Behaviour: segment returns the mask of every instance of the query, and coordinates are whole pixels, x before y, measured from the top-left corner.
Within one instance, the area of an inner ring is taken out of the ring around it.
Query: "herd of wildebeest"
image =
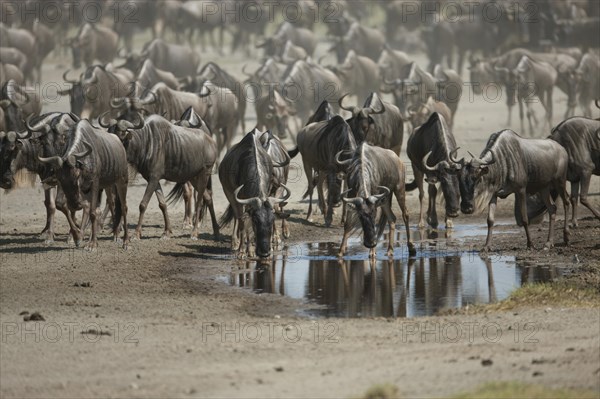
[[[185,223],[192,224],[191,238],[198,238],[200,219],[208,209],[215,237],[222,227],[233,221],[232,248],[238,255],[266,258],[290,233],[284,208],[291,193],[286,187],[291,159],[300,154],[308,186],[308,219],[312,212],[312,193],[317,187],[318,205],[326,226],[331,226],[334,208],[342,205],[343,240],[338,255],[344,256],[349,235],[360,227],[371,257],[386,225],[390,228],[388,254],[393,255],[396,218],[391,208],[394,196],[402,213],[409,253],[413,255],[405,193],[418,188],[420,204],[418,227],[438,227],[436,204],[439,189],[444,200],[446,228],[459,213],[471,214],[482,204],[488,205],[486,250],[490,248],[497,199],[515,194],[515,218],[525,228],[528,248],[533,247],[528,225],[547,212],[550,220],[547,247],[553,246],[556,199],[560,196],[565,211],[564,240],[569,243],[569,206],[573,206],[570,225],[577,226],[577,202],[581,202],[600,220],[600,213],[587,201],[591,176],[600,174],[600,120],[591,119],[592,105],[600,96],[600,13],[597,1],[483,1],[474,8],[460,2],[436,1],[421,2],[279,1],[276,10],[295,10],[295,19],[243,17],[245,10],[260,9],[260,3],[241,0],[215,2],[150,0],[77,2],[27,0],[22,2],[0,1],[2,21],[0,28],[0,188],[13,189],[19,171],[25,169],[44,183],[47,223],[42,233],[48,242],[54,241],[54,209],[66,214],[71,238],[78,247],[91,223],[88,247],[94,249],[105,218],[112,213],[114,240],[123,229],[123,246],[129,244],[127,193],[131,166],[147,181],[134,236],[141,239],[144,213],[154,193],[164,216],[164,238],[173,234],[166,204],[185,199]],[[506,128],[492,134],[480,156],[460,157],[452,127],[465,89],[484,96],[491,86],[505,92],[509,127],[512,107],[518,104],[522,134],[529,130],[528,139]],[[79,76],[66,69],[58,95],[70,96],[70,111],[42,113],[41,94],[30,86],[41,82],[42,64],[51,51],[58,56],[72,55],[72,68],[86,67]],[[209,58],[205,38],[211,39],[213,53],[241,53],[261,63],[257,70],[227,71]],[[219,221],[214,213],[212,194],[215,167],[229,206]],[[552,129],[553,88],[567,94],[566,119]],[[404,136],[415,179],[409,183],[400,157]],[[80,16],[91,3],[111,16],[92,22]],[[154,38],[137,53],[132,49],[135,35],[150,29]],[[53,2],[57,8],[35,16],[21,13],[20,7],[42,8]],[[256,107],[256,125],[247,133],[246,104]],[[428,55],[429,65],[420,67],[410,56],[421,51]],[[318,42],[332,43],[324,57],[314,58]],[[76,7],[69,19],[49,18],[67,7]],[[502,15],[491,21],[481,10],[491,5]],[[542,124],[537,120],[533,103],[541,104],[546,114]],[[160,180],[177,183],[166,199]],[[238,10],[237,20],[229,21],[221,9]],[[289,136],[295,147],[286,149],[281,140]],[[468,57],[468,79],[463,80],[463,64]],[[103,192],[107,202],[104,210],[99,207]],[[113,18],[110,11],[121,10],[121,18]],[[427,185],[428,205],[424,200],[424,181]],[[371,23],[380,14],[380,25]],[[527,12],[534,3],[534,17]],[[332,65],[323,64],[329,54]],[[137,18],[128,22],[125,14]]]

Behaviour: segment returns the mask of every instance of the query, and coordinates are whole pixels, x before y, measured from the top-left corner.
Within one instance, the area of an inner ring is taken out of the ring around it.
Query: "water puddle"
[[[441,309],[462,307],[468,304],[489,303],[505,299],[511,291],[525,283],[550,281],[560,276],[560,270],[551,265],[535,266],[521,264],[512,256],[499,256],[481,257],[477,252],[462,252],[452,244],[454,239],[476,235],[481,235],[481,231],[466,228],[453,231],[452,238],[436,239],[429,234],[422,236],[411,232],[418,247],[417,257],[409,258],[406,252],[405,240],[398,241],[393,260],[388,260],[386,255],[387,237],[377,248],[377,260],[368,260],[368,252],[357,238],[350,242],[348,253],[342,261],[337,258],[338,242],[307,243],[286,248],[267,264],[248,262],[236,265],[228,276],[223,276],[221,280],[233,286],[248,288],[257,293],[271,293],[305,300],[318,306],[306,312],[313,317],[411,317],[432,315]]]

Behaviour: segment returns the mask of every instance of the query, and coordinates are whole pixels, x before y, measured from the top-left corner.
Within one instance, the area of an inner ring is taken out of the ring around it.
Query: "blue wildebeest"
[[[428,186],[429,203],[427,211],[427,223],[434,229],[438,227],[438,222],[436,208],[436,201],[438,192],[437,183],[439,183],[444,197],[446,209],[445,222],[447,229],[452,227],[451,218],[458,217],[460,193],[457,173],[459,168],[452,160],[453,153],[457,151],[455,139],[442,116],[435,111],[425,123],[415,130],[408,140],[407,147],[407,155],[411,161],[415,180],[406,188],[410,191],[415,188],[419,188],[420,214],[418,227],[425,227],[424,212],[424,195],[423,180],[425,176]]]
[[[575,71],[576,90],[579,92],[578,102],[583,111],[584,116],[589,118],[592,116],[591,107],[592,100],[597,100],[600,96],[600,55],[589,52],[584,55]]]
[[[578,226],[577,215],[578,202],[588,208],[596,218],[600,219],[600,212],[592,206],[588,199],[588,193],[592,175],[600,175],[600,121],[581,117],[574,117],[563,121],[553,129],[549,138],[557,142],[565,148],[569,157],[567,179],[571,184],[571,196],[572,214],[571,223],[574,228]],[[528,203],[530,219],[535,218],[546,212],[547,208],[540,199],[536,197],[537,204]],[[552,193],[554,199],[557,193]]]
[[[264,48],[267,57],[278,56],[282,55],[287,41],[289,41],[295,45],[301,47],[306,51],[307,55],[312,56],[315,50],[317,43],[316,36],[311,30],[304,28],[299,28],[286,21],[281,24],[273,35],[255,46],[258,48]]]
[[[256,129],[252,132],[259,136],[260,143],[270,156],[274,166],[273,168],[272,185],[270,197],[281,197],[286,193],[282,186],[287,184],[289,173],[289,169],[290,157],[283,143],[269,131],[263,133]],[[289,238],[290,234],[286,220],[289,215],[284,213],[283,208],[287,203],[283,202],[277,205],[279,209],[276,213],[282,220],[282,234],[284,238]],[[273,242],[278,246],[281,242],[276,223],[274,223],[274,231]]]
[[[166,203],[160,183],[161,179],[177,183],[182,189],[178,191],[183,195],[183,185],[189,181],[196,190],[196,207],[192,223],[193,227],[190,238],[197,239],[199,219],[205,191],[208,185],[212,169],[217,157],[217,150],[215,142],[210,135],[199,129],[188,127],[177,126],[159,115],[151,115],[144,121],[140,115],[136,124],[129,121],[112,119],[108,121],[99,118],[99,123],[111,133],[116,134],[123,144],[126,150],[128,163],[136,169],[148,183],[139,206],[139,219],[133,238],[141,238],[144,215],[149,201],[152,195],[156,194],[164,218],[165,228],[161,238],[166,239],[170,238],[172,231]],[[218,227],[214,234],[219,236]]]
[[[349,93],[355,95],[359,98],[365,98],[370,94],[374,84],[380,82],[379,68],[375,61],[367,57],[357,55],[352,49],[342,64],[334,66],[325,67],[333,71],[340,79],[343,85]]]
[[[296,137],[292,132],[290,126],[290,120],[294,119],[295,112],[290,104],[288,104],[278,91],[274,90],[272,92],[262,96],[255,101],[257,121],[256,128],[262,130],[266,130],[275,131],[279,138],[284,138],[290,133],[291,138],[295,143]]]
[[[357,55],[364,56],[369,58],[376,62],[380,55],[385,43],[385,35],[380,30],[363,26],[358,22],[353,22],[345,36],[334,39],[334,44],[329,51],[335,51],[337,57],[338,63],[342,64],[349,51],[354,50]]]
[[[390,149],[399,155],[402,147],[404,128],[404,121],[399,109],[394,105],[384,101],[375,93],[373,93],[366,99],[363,108],[355,106],[349,107],[343,106],[343,101],[347,94],[341,97],[338,101],[339,107],[352,113],[352,117],[346,121],[351,128],[357,143],[359,144],[365,141],[372,145],[376,145],[386,149]]]
[[[407,236],[407,243],[410,255],[416,255],[416,250],[410,238],[409,214],[406,207],[405,194],[405,167],[401,160],[393,151],[370,145],[364,142],[356,148],[351,159],[340,161],[341,151],[336,156],[336,163],[347,170],[348,196],[342,198],[345,203],[351,204],[355,212],[354,217],[347,217],[344,226],[344,234],[338,255],[343,256],[347,249],[347,240],[355,224],[360,223],[363,231],[363,245],[370,249],[369,257],[373,259],[376,255],[375,248],[387,221],[389,225],[389,235],[387,255],[393,257],[396,218],[391,209],[392,194],[395,195],[402,214]],[[377,207],[382,207],[382,212],[377,226],[376,227]]]
[[[530,236],[527,206],[527,195],[538,193],[550,211],[549,235],[545,247],[552,247],[554,240],[554,227],[557,210],[551,195],[551,191],[557,192],[563,201],[565,216],[563,235],[566,244],[569,240],[569,229],[567,221],[568,210],[570,201],[566,189],[566,184],[568,165],[568,155],[566,150],[555,141],[547,139],[525,139],[509,129],[492,134],[479,158],[473,157],[468,163],[463,159],[455,163],[462,166],[459,175],[459,183],[461,187],[461,211],[467,215],[475,211],[475,193],[477,193],[481,202],[488,202],[488,215],[487,219],[488,231],[484,251],[490,250],[497,198],[505,198],[515,193],[515,216],[518,223],[523,225],[527,238],[527,249],[534,247]]]
[[[315,172],[318,176],[317,187],[319,199],[319,204],[325,218],[325,225],[330,227],[333,216],[333,207],[341,202],[340,198],[342,181],[340,174],[343,170],[335,163],[335,155],[340,151],[353,151],[356,147],[356,142],[349,125],[341,116],[337,115],[329,120],[311,123],[300,130],[297,136],[297,148],[289,152],[292,158],[300,152],[302,159],[305,173],[308,183],[308,187],[304,197],[309,196],[309,207],[307,215],[308,220],[312,213],[312,196],[315,185],[314,178]],[[326,179],[328,191],[326,202],[323,188]]]
[[[95,59],[104,64],[111,62],[117,53],[118,38],[118,34],[111,29],[100,25],[86,23],[80,27],[76,36],[67,42],[72,49],[73,59],[73,68],[77,69],[81,67],[82,58],[86,67],[90,67]]]
[[[440,101],[436,101],[430,96],[426,103],[421,104],[408,110],[410,124],[415,128],[420,126],[428,120],[435,111],[442,116],[446,122],[448,126],[452,126],[452,115],[450,110],[446,104]]]
[[[25,129],[24,120],[31,115],[35,116],[40,114],[42,106],[40,96],[34,89],[18,85],[14,80],[8,80],[0,89],[0,106],[3,110],[4,116],[4,126],[7,131],[22,131]]]
[[[89,216],[92,223],[92,233],[86,248],[93,250],[97,248],[98,219],[97,208],[100,190],[108,189],[115,193],[115,210],[113,224],[113,234],[116,242],[120,223],[122,218],[124,232],[122,245],[126,249],[129,241],[127,219],[127,205],[126,198],[128,178],[128,167],[125,149],[118,138],[114,135],[107,134],[103,129],[93,127],[88,120],[81,120],[70,129],[66,150],[63,154],[50,157],[39,157],[40,161],[54,168],[54,174],[60,186],[65,193],[69,209],[73,211],[83,209]],[[80,245],[83,237],[81,230],[74,230],[74,238],[76,245]],[[82,220],[82,228],[86,224]]]
[[[225,194],[229,202],[229,206],[220,221],[220,227],[225,226],[235,219],[234,229],[232,235],[232,248],[241,256],[247,255],[253,257],[253,252],[250,248],[250,241],[246,231],[246,220],[249,219],[254,233],[254,241],[255,253],[261,258],[266,258],[270,256],[271,252],[273,226],[275,221],[274,207],[288,199],[291,191],[281,184],[286,193],[282,198],[270,197],[272,187],[273,165],[271,158],[260,143],[256,133],[250,132],[227,152],[219,167],[219,177]]]

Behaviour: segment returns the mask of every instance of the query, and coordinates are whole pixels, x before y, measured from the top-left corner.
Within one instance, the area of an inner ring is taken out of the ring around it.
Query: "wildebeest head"
[[[273,225],[275,219],[274,206],[286,201],[291,194],[288,188],[283,185],[279,185],[287,192],[282,198],[277,198],[273,197],[263,198],[256,197],[245,199],[241,199],[237,196],[244,186],[243,184],[234,191],[235,198],[238,203],[246,207],[245,211],[250,219],[256,240],[256,254],[262,258],[266,258],[270,256],[271,250],[271,240]]]
[[[27,132],[20,133],[13,131],[5,132],[0,130],[0,187],[4,189],[10,189],[14,187],[15,179],[17,157],[19,152],[22,148],[22,140],[30,137],[31,133]]]
[[[83,87],[80,80],[69,79],[68,77],[69,69],[63,73],[63,79],[66,83],[71,84],[71,89],[62,90],[58,91],[58,95],[70,95],[70,102],[71,112],[76,115],[81,115],[85,101],[83,90]]]
[[[74,69],[77,69],[81,67],[82,61],[82,55],[81,44],[78,38],[76,37],[77,38],[72,38],[66,41],[67,45],[71,47],[72,54],[73,58],[73,62],[72,65]]]
[[[135,118],[133,122],[126,119],[120,118],[119,119],[109,118],[111,111],[107,111],[98,118],[98,123],[110,133],[117,135],[126,149],[131,139],[131,129],[140,129],[144,127],[145,123],[143,117],[138,113],[135,114]]]
[[[353,206],[357,214],[363,230],[363,243],[366,248],[374,248],[377,244],[378,232],[376,228],[376,224],[377,208],[383,204],[389,197],[391,193],[388,187],[381,186],[378,188],[384,192],[366,197],[357,197],[351,198],[343,197],[342,199],[344,202]]]
[[[90,171],[83,171],[84,167],[85,158],[89,156],[93,151],[92,147],[86,142],[82,142],[86,150],[79,152],[68,152],[63,156],[56,156],[44,158],[39,156],[39,161],[50,166],[54,169],[55,176],[64,192],[70,208],[78,210],[82,208],[82,193],[88,193],[91,189],[91,179],[83,179],[84,174]],[[87,184],[82,184],[83,180]]]
[[[459,178],[459,186],[461,197],[461,211],[465,214],[472,214],[475,209],[475,203],[474,199],[475,195],[475,189],[476,185],[481,178],[489,172],[489,166],[495,163],[495,159],[493,153],[489,152],[491,159],[487,160],[481,159],[476,157],[470,153],[472,159],[466,163],[464,159],[458,160],[453,157],[451,159],[455,164],[460,165]]]
[[[384,79],[384,84],[387,88],[381,91],[387,93],[393,93],[395,103],[398,107],[404,120],[409,119],[408,110],[409,109],[419,104],[419,97],[421,93],[420,83],[409,79],[397,79],[392,81]]]
[[[470,64],[467,69],[470,71],[470,81],[474,83],[472,87],[474,94],[479,95],[483,94],[483,86],[484,86],[495,81],[495,77],[494,70],[489,62],[476,59],[471,59]]]
[[[349,124],[355,137],[357,144],[362,143],[368,136],[369,132],[375,129],[375,120],[370,116],[385,113],[385,105],[380,101],[380,109],[375,109],[372,105],[367,107],[367,103],[371,102],[373,94],[369,97],[365,103],[365,107],[361,108],[356,106],[348,107],[343,105],[343,100],[349,94],[345,94],[339,99],[338,104],[340,108],[352,113],[352,118],[348,120],[348,124]]]
[[[21,86],[11,79],[2,86],[0,93],[0,107],[3,110],[5,122],[5,129],[8,131],[19,131],[24,129],[24,126],[22,122],[27,115],[23,115],[23,106],[30,102],[30,97]]]
[[[422,163],[425,168],[426,180],[429,184],[435,184],[439,182],[445,199],[446,213],[449,217],[457,217],[459,209],[460,187],[459,180],[457,175],[461,168],[458,164],[444,160],[439,162],[433,166],[428,165],[428,160],[433,151],[429,151],[423,159]],[[449,156],[454,157],[458,150],[457,147]]]
[[[289,117],[296,114],[296,112],[292,107],[278,92],[274,90],[269,94],[256,100],[257,125],[262,126],[268,130],[275,131],[280,138],[284,138],[286,135],[286,130],[288,129]]]

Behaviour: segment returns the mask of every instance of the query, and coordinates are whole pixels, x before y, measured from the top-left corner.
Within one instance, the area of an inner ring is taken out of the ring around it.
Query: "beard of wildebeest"
[[[71,112],[76,115],[80,116],[83,110],[83,106],[85,101],[82,85],[78,82],[79,83],[73,83],[70,95],[70,102]]]
[[[272,205],[269,201],[264,201],[263,206],[256,208],[252,207],[249,212],[256,240],[256,254],[261,258],[266,258],[270,256],[271,252],[271,239],[273,231],[273,225],[275,218]]]
[[[442,171],[444,172],[438,174],[437,179],[440,183],[445,202],[446,216],[453,218],[457,217],[459,212],[459,197],[461,193],[459,179],[455,172]]]
[[[329,206],[335,207],[339,207],[342,201],[341,194],[342,183],[343,181],[342,177],[337,173],[332,172],[327,175],[328,197],[330,202]],[[331,220],[328,221],[331,222]]]
[[[372,248],[376,247],[377,243],[377,233],[375,223],[375,219],[377,215],[377,203],[371,203],[370,201],[366,201],[362,200],[359,206],[354,204],[363,232],[363,245],[368,248]]]

